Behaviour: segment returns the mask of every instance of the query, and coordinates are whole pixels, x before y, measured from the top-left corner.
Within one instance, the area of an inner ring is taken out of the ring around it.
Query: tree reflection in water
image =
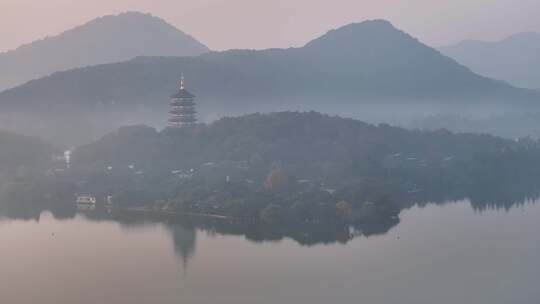
[[[80,214],[91,221],[114,221],[127,228],[151,224],[163,225],[171,234],[175,253],[181,261],[186,270],[191,258],[195,255],[197,236],[197,232],[204,232],[210,235],[233,235],[242,236],[253,242],[281,241],[286,238],[292,239],[302,245],[309,246],[320,244],[347,243],[356,237],[362,236],[367,237],[386,233],[399,223],[399,217],[393,217],[371,221],[367,220],[353,225],[334,222],[319,223],[277,224],[273,225],[260,222],[248,222],[198,217],[188,217],[121,210],[115,210],[109,211],[99,208],[93,211]],[[470,191],[467,197],[462,196],[459,192],[451,193],[422,192],[413,195],[395,198],[403,210],[416,205],[422,207],[428,204],[446,204],[465,199],[469,200],[471,207],[476,211],[482,212],[492,209],[501,209],[506,210],[532,202],[536,203],[540,193],[539,189],[533,185],[515,185],[497,188],[487,187],[475,187],[475,191]],[[56,220],[73,219],[78,214],[76,209],[69,204],[60,204],[56,206],[45,208],[37,208],[37,204],[22,204],[1,202],[0,207],[0,217],[15,219],[30,220],[39,222],[41,213],[49,210]]]

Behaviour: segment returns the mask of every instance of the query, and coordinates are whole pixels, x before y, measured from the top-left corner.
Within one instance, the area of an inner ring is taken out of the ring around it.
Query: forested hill
[[[492,104],[496,101],[511,103],[515,107],[529,105],[525,101],[540,101],[540,93],[517,89],[506,84],[476,75],[468,69],[382,20],[376,20],[348,25],[332,31],[300,48],[260,50],[262,51],[238,50],[211,53],[195,58],[165,58],[145,57],[122,63],[96,66],[59,73],[4,92],[0,96],[0,106],[10,105],[16,108],[35,107],[46,109],[58,106],[87,107],[120,105],[129,106],[142,104],[151,107],[166,105],[169,95],[174,92],[181,71],[188,77],[188,85],[209,108],[216,102],[223,108],[239,110],[247,104],[275,109],[296,99],[309,108],[333,98],[333,107],[344,106],[348,103],[359,104],[372,100],[397,100],[405,104],[424,100],[433,105]]]
[[[487,135],[455,134],[445,131],[432,132],[410,131],[386,125],[370,125],[357,120],[334,117],[314,112],[282,112],[269,114],[252,114],[234,118],[224,118],[213,123],[192,128],[156,130],[145,126],[124,127],[95,142],[76,149],[73,154],[71,168],[38,180],[36,186],[11,188],[9,197],[14,201],[28,202],[27,206],[55,206],[59,208],[73,208],[73,200],[77,193],[88,193],[99,199],[102,207],[107,197],[117,207],[156,212],[208,215],[271,223],[286,222],[291,224],[354,223],[365,233],[383,232],[397,222],[399,211],[414,203],[446,201],[470,197],[476,207],[501,206],[537,193],[540,176],[540,145],[533,140],[511,141]]]
[[[130,166],[135,170],[158,176],[169,175],[172,171],[187,172],[191,169],[202,172],[210,171],[213,178],[224,180],[227,175],[241,180],[251,179],[262,183],[273,166],[278,164],[282,171],[298,180],[314,180],[332,187],[342,187],[366,178],[375,178],[385,180],[400,180],[410,186],[444,181],[453,185],[493,179],[504,180],[513,176],[532,174],[538,166],[538,148],[535,143],[514,142],[487,135],[453,134],[447,131],[410,131],[386,125],[373,126],[356,120],[328,116],[314,112],[301,113],[291,112],[269,114],[255,114],[234,118],[225,118],[208,125],[202,125],[195,130],[179,129],[167,129],[160,132],[145,126],[124,127],[94,143],[81,147],[74,152],[74,168],[81,170],[96,170],[101,171],[110,166],[126,172]]]

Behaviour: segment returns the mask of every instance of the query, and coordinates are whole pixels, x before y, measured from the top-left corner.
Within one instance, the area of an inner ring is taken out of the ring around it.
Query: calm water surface
[[[303,246],[292,240],[254,243],[241,236],[225,235],[178,226],[153,223],[134,225],[123,225],[111,220],[95,221],[78,214],[74,219],[57,220],[49,213],[42,214],[38,221],[0,219],[0,303],[38,303],[47,304],[70,303],[205,303],[277,303],[281,304],[294,303],[373,303],[450,304],[461,303],[496,304],[540,302],[540,204],[532,202],[506,210],[473,211],[466,201],[441,206],[415,207],[400,214],[401,222],[384,235],[356,238],[346,244]]]

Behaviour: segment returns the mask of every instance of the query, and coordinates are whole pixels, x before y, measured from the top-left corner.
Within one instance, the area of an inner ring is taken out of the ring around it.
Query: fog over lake
[[[425,207],[413,207],[400,213],[400,223],[383,234],[369,237],[359,236],[344,244],[335,243],[306,246],[288,238],[277,241],[256,242],[245,237],[208,229],[200,229],[180,222],[170,223],[146,220],[142,216],[132,220],[126,215],[119,222],[112,216],[95,216],[78,214],[73,218],[57,219],[49,212],[43,212],[38,218],[25,220],[3,217],[0,221],[0,242],[5,245],[0,252],[0,291],[4,303],[216,303],[440,303],[501,303],[533,303],[540,295],[536,282],[540,279],[540,264],[536,254],[540,248],[540,205],[536,200],[500,209],[474,210],[467,200],[440,205],[429,204]]]

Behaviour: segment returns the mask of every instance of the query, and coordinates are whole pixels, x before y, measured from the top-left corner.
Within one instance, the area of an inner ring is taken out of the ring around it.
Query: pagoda
[[[196,97],[185,89],[185,84],[183,74],[180,83],[180,88],[179,92],[171,96],[172,100],[170,104],[172,109],[169,112],[170,116],[168,120],[169,126],[174,128],[189,127],[193,126],[197,123],[195,105],[194,98]]]

